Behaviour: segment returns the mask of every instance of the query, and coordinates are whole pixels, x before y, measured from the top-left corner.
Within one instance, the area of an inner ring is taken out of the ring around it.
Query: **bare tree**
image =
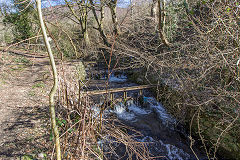
[[[90,42],[89,38],[88,29],[87,21],[88,17],[88,7],[89,3],[88,0],[79,0],[71,1],[71,2],[67,0],[65,0],[65,2],[73,15],[78,21],[81,27],[81,33],[82,35],[86,46],[89,46]],[[78,11],[76,11],[74,6],[76,5],[78,7]],[[78,14],[79,11],[79,16]]]
[[[91,8],[96,21],[98,26],[97,30],[98,30],[102,38],[105,45],[110,46],[110,45],[104,32],[103,28],[104,16],[104,12],[105,6],[103,0],[100,1],[100,8],[99,6],[100,10],[99,8],[100,12],[100,19],[99,19],[96,11],[96,9],[97,11],[96,6],[97,8],[96,3],[93,2],[93,0],[90,0]]]

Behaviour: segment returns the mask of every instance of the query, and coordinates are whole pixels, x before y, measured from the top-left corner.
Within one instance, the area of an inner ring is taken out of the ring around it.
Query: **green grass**
[[[31,155],[25,155],[21,157],[21,160],[34,160],[34,157]]]
[[[15,65],[10,67],[10,70],[13,71],[23,71],[26,67],[25,66],[20,64],[21,65]]]
[[[0,86],[7,84],[8,83],[4,80],[0,79]]]
[[[9,75],[5,72],[1,73],[0,74],[0,86],[2,86],[7,84],[7,79],[8,81]]]
[[[35,96],[37,94],[33,91],[29,91],[28,95],[31,97]]]
[[[45,84],[42,82],[40,82],[35,84],[31,87],[34,89],[35,88],[45,88]]]
[[[17,63],[30,64],[32,63],[30,63],[31,61],[24,57],[18,57],[13,60]]]

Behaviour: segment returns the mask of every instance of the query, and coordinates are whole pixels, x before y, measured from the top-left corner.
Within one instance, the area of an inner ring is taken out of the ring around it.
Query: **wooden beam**
[[[111,93],[122,92],[135,90],[139,90],[146,89],[154,87],[154,85],[143,85],[139,86],[126,87],[118,88],[113,88],[106,90],[97,90],[89,91],[81,92],[82,95],[95,95],[106,94]]]

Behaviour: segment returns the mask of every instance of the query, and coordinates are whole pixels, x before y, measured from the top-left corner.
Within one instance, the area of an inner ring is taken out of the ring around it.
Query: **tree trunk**
[[[158,24],[159,32],[159,36],[161,40],[165,45],[169,47],[170,45],[170,44],[167,39],[164,33],[165,17],[165,0],[158,0],[158,7],[159,11],[158,15],[159,13],[158,17],[159,19]],[[162,8],[161,5],[161,1],[162,3]]]
[[[153,17],[155,21],[156,24],[158,20],[157,19],[157,15],[158,1],[157,0],[153,0],[152,4],[151,5],[151,17]]]
[[[111,13],[114,30],[114,34],[116,35],[119,35],[119,29],[118,22],[116,14],[117,4],[117,0],[111,0],[109,4],[109,6]]]
[[[100,6],[101,4],[100,9],[101,16],[100,19],[100,26],[101,30],[103,30],[103,26],[105,15],[105,10],[104,12],[105,9],[104,0],[100,0],[101,3]]]
[[[131,8],[131,14],[130,12],[132,23],[133,21],[133,13],[134,15],[133,6],[133,0],[130,0],[130,8],[131,6],[130,10]]]
[[[85,15],[84,20],[81,21],[82,27],[82,33],[81,33],[83,36],[84,42],[87,47],[88,45],[89,47],[90,43],[87,27],[87,15],[86,17]]]
[[[37,7],[40,24],[42,31],[44,39],[45,45],[47,49],[49,55],[50,63],[51,65],[54,78],[54,84],[50,92],[49,97],[50,112],[51,120],[52,130],[54,134],[55,145],[56,147],[56,152],[57,160],[61,160],[61,155],[60,142],[58,129],[56,123],[56,118],[54,102],[54,96],[56,92],[58,84],[57,70],[56,67],[54,58],[52,52],[50,44],[48,40],[48,39],[45,27],[42,16],[41,5],[41,0],[37,0]]]
[[[109,47],[110,47],[110,44],[109,44],[106,36],[103,29],[104,13],[104,5],[102,1],[101,0],[100,8],[101,16],[99,21],[96,11],[95,6],[93,2],[93,0],[90,0],[90,2],[92,6],[93,15],[94,15],[96,21],[98,26],[97,30],[98,30],[102,38],[105,45]]]
[[[82,7],[82,12],[81,16],[82,22],[81,20],[82,26],[82,32],[84,40],[86,46],[89,46],[90,45],[89,34],[88,36],[87,23],[88,13],[87,9],[88,9],[87,3],[89,3],[84,1],[86,0],[84,0],[81,2],[81,6],[79,6],[80,10]]]

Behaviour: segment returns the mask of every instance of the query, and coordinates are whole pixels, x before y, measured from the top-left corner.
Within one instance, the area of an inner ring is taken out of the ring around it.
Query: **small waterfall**
[[[136,118],[135,114],[130,112],[128,112],[126,111],[126,107],[123,103],[119,103],[115,105],[114,109],[114,113],[116,113],[119,119],[127,121],[134,121]]]
[[[149,119],[149,124],[154,123],[159,123],[159,126],[166,126],[163,128],[167,128],[174,136],[174,128],[176,124],[176,120],[170,115],[167,112],[161,103],[160,103],[153,97],[144,97],[144,107],[136,105],[133,101],[134,100],[130,100],[126,102],[126,106],[122,103],[116,104],[113,112],[117,115],[119,119],[129,124],[133,124],[134,122],[134,126],[138,125],[141,126],[142,120],[141,120],[143,116],[150,117],[152,117],[152,113],[156,115],[156,117],[154,120],[153,118]],[[168,159],[173,160],[184,160],[193,158],[193,156],[191,156],[186,152],[182,149],[175,146],[175,145],[165,142],[164,143],[161,139],[161,135],[159,135],[160,139],[158,138],[154,138],[149,135],[144,135],[143,137],[137,138],[135,139],[140,142],[145,142],[149,143],[148,147],[151,153],[155,153],[155,154],[164,156]]]
[[[173,127],[175,126],[176,122],[176,121],[172,116],[168,114],[164,107],[163,107],[161,103],[157,102],[157,100],[153,97],[144,97],[144,102],[146,107],[144,108],[135,104],[132,99],[126,102],[126,106],[122,103],[120,103],[116,105],[115,106],[114,112],[118,115],[120,119],[125,120],[129,119],[128,115],[129,116],[130,114],[132,118],[135,117],[136,117],[139,115],[145,115],[149,114],[153,112],[157,114],[159,119],[161,120],[163,124],[172,129],[174,129]],[[128,108],[128,112],[126,111],[126,107]],[[125,118],[127,119],[124,119]]]
[[[196,159],[189,148],[188,140],[186,133],[180,132],[176,129],[177,124],[177,120],[169,114],[162,104],[153,97],[152,98],[150,93],[147,93],[148,96],[143,96],[141,105],[137,102],[132,99],[125,102],[119,102],[115,104],[113,110],[109,107],[103,112],[103,117],[107,117],[110,115],[115,114],[119,120],[123,122],[127,125],[132,127],[136,130],[142,133],[142,136],[135,137],[135,140],[139,142],[145,142],[150,153],[154,156],[158,156],[162,157],[156,159],[160,159],[179,160],[183,160]],[[121,87],[132,86],[137,85],[126,81],[127,77],[123,74],[118,74],[112,73],[109,79],[110,84],[115,87],[116,86]],[[112,142],[110,134],[109,137],[105,137],[98,140],[98,146],[106,151],[110,150],[108,144]],[[93,115],[97,117],[100,113],[99,107],[93,105],[92,109]],[[132,92],[128,93],[128,97],[129,96],[136,99],[137,95],[135,91]],[[107,74],[102,78],[107,80]],[[121,97],[121,93],[117,93],[117,96]]]

